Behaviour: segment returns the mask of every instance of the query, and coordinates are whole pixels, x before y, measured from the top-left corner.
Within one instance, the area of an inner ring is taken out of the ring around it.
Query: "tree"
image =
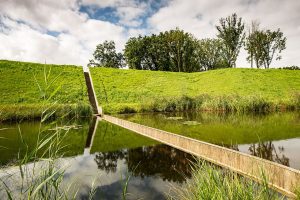
[[[246,39],[245,45],[245,49],[248,51],[249,55],[247,58],[247,59],[250,63],[251,64],[251,68],[253,68],[253,64],[255,49],[254,51],[256,44],[252,42],[255,42],[255,40],[253,41],[250,39],[254,39],[255,38],[251,38],[251,35],[255,34],[259,29],[259,22],[257,21],[253,21],[252,20],[251,25],[248,29],[248,37]],[[248,40],[249,38],[250,40]]]
[[[167,45],[170,58],[171,70],[171,71],[184,72],[191,72],[199,70],[199,65],[197,61],[197,57],[196,53],[197,43],[194,37],[190,34],[176,28],[177,29],[173,30],[167,31],[162,34]]]
[[[244,23],[242,22],[242,18],[238,18],[236,14],[235,13],[225,18],[221,18],[220,21],[220,26],[216,26],[216,27],[218,31],[218,38],[222,39],[225,45],[223,51],[223,57],[228,67],[236,67],[236,62],[240,49],[243,44],[243,41],[245,37],[244,28]]]
[[[143,69],[142,62],[145,52],[146,49],[144,45],[144,41],[143,37],[139,36],[140,37],[133,37],[128,40],[125,46],[124,55],[126,61],[130,69],[139,69],[139,70]]]
[[[161,35],[154,35],[149,36],[140,37],[133,37],[129,39],[125,46],[124,54],[126,59],[127,63],[131,69],[154,70],[158,70],[169,71],[169,61],[168,63],[169,57],[168,53],[166,50],[167,48]]]
[[[200,65],[201,71],[204,70],[204,71],[213,69],[218,68],[220,68],[223,60],[222,55],[223,44],[222,40],[218,39],[201,39],[203,40],[199,40],[198,45],[197,52]]]
[[[179,71],[186,72],[199,71],[199,64],[197,61],[197,56],[196,52],[197,48],[197,43],[194,37],[190,34],[178,29],[167,31],[158,35],[144,36],[145,37],[130,38],[126,44],[124,52],[126,60],[130,68],[137,69],[150,70],[173,71]]]
[[[279,60],[281,59],[280,53],[286,48],[286,36],[285,38],[279,28],[277,31],[273,31],[267,30],[263,35],[263,43],[262,41],[263,48],[263,52],[262,61],[264,65],[265,68],[268,69],[275,55],[276,58],[274,59]]]
[[[267,70],[275,56],[276,60],[280,60],[281,59],[280,52],[286,48],[286,39],[287,38],[283,37],[283,33],[282,33],[279,28],[277,31],[273,31],[267,30],[266,31],[258,30],[255,31],[248,36],[246,40],[245,47],[249,54],[250,55],[246,58],[249,62],[251,58],[251,54],[256,63],[256,67],[259,68],[263,66]]]
[[[103,44],[98,44],[94,53],[93,52],[94,59],[90,60],[89,66],[90,65],[92,65],[98,67],[104,67],[117,68],[121,68],[123,64],[123,55],[120,53],[118,53],[116,52],[115,43],[114,41],[107,41],[107,40],[102,43]]]
[[[256,67],[259,68],[261,67],[264,54],[263,45],[264,41],[263,40],[264,36],[264,32],[257,29],[258,30],[253,31],[246,39],[245,46],[245,48],[249,55],[248,54],[247,60],[251,63],[251,67],[253,67],[253,61],[255,61]]]

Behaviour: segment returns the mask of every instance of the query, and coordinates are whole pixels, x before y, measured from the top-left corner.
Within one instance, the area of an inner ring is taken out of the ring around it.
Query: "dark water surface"
[[[71,163],[65,174],[65,181],[72,183],[77,182],[80,187],[79,195],[80,199],[86,199],[92,182],[96,180],[96,196],[105,199],[121,199],[124,185],[128,176],[130,175],[127,199],[164,199],[165,195],[169,193],[170,187],[181,185],[190,175],[189,162],[195,160],[191,155],[109,123],[102,121],[98,123],[95,134],[93,134],[96,124],[94,120],[86,119],[81,121],[53,122],[41,125],[36,121],[23,122],[19,124],[13,123],[0,124],[0,166],[11,165],[23,155],[26,149],[31,150],[35,146],[40,130],[47,130],[40,135],[49,133],[63,127],[70,130],[63,140],[63,145],[67,145],[63,156]],[[168,113],[166,114],[147,114],[119,115],[118,117],[182,135],[209,142],[258,156],[295,168],[300,170],[300,113],[278,113],[267,115],[230,115],[206,113]]]

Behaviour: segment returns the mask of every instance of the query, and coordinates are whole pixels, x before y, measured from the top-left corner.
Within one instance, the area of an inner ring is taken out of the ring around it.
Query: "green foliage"
[[[214,199],[221,200],[234,200],[241,199],[254,200],[285,199],[284,196],[279,195],[277,192],[269,188],[267,180],[262,172],[261,178],[263,179],[262,184],[258,184],[251,180],[238,175],[237,173],[211,165],[203,161],[198,161],[198,163],[192,165],[192,178],[188,180],[186,184],[182,187],[175,187],[172,189],[175,194],[176,195],[168,196],[169,199],[192,200],[197,200],[201,199],[206,200]]]
[[[116,52],[115,43],[114,41],[105,41],[101,44],[98,44],[94,53],[93,52],[94,59],[90,60],[89,66],[90,65],[98,67],[103,67],[118,68],[122,68],[123,66],[123,55],[120,53],[118,53]]]
[[[282,69],[295,70],[300,70],[300,67],[298,66],[294,66],[296,65],[293,66],[289,66],[280,68],[278,69]]]
[[[186,72],[191,72],[200,71],[198,62],[197,64],[196,48],[196,44],[195,40],[192,35],[181,30],[177,29],[173,30],[167,31],[161,35],[165,38],[169,53],[172,68],[173,69],[169,71]]]
[[[223,65],[224,61],[222,55],[222,51],[224,47],[222,40],[218,39],[201,39],[203,40],[199,40],[198,45],[197,52],[200,65],[202,70],[206,71],[209,70],[219,68],[223,68],[227,67]]]
[[[143,37],[139,36],[140,37],[130,37],[125,46],[124,52],[124,56],[128,65],[130,69],[143,69],[142,62],[146,50],[147,50],[144,44],[144,40]]]
[[[158,35],[154,35],[141,37],[134,37],[129,39],[125,46],[124,54],[130,69],[156,70],[165,71],[188,72],[199,71],[200,69],[196,53],[197,44],[195,38],[190,34],[178,29],[162,32]]]
[[[221,18],[220,21],[220,25],[216,27],[218,31],[218,38],[222,39],[224,43],[225,47],[223,50],[223,57],[228,67],[236,67],[236,62],[240,49],[243,44],[243,41],[245,37],[244,28],[244,23],[242,22],[242,18],[238,18],[236,14],[235,13],[225,18]]]
[[[0,186],[6,191],[7,199],[68,199],[69,193],[68,189],[62,188],[62,183],[64,176],[66,166],[60,166],[57,160],[63,156],[64,148],[62,142],[68,133],[69,128],[58,129],[55,131],[50,133],[45,131],[50,127],[45,126],[42,119],[38,130],[38,136],[33,146],[28,146],[23,139],[21,131],[20,134],[23,146],[27,147],[22,153],[18,154],[23,157],[18,157],[17,164],[19,170],[14,172],[13,174],[9,174],[0,177],[1,182]],[[45,109],[41,118],[46,120],[52,115]]]
[[[266,69],[270,68],[269,67],[274,57],[274,55],[276,60],[280,60],[281,58],[280,54],[286,47],[286,37],[283,37],[283,33],[282,33],[279,28],[277,31],[273,31],[267,30],[266,31],[260,30],[256,30],[247,37],[246,42],[246,50],[248,51],[249,55],[250,56],[246,59],[249,61],[253,58],[254,59],[256,63],[256,67],[259,68],[263,66]]]
[[[132,112],[151,111],[180,111],[188,109],[209,110],[228,110],[246,112],[262,112],[283,109],[299,109],[297,95],[300,89],[300,75],[298,70],[280,70],[272,69],[268,70],[250,69],[219,69],[206,72],[192,73],[161,72],[132,70],[124,70],[101,68],[92,68],[91,71],[99,104],[104,105],[104,112],[109,113],[124,113],[128,111]]]

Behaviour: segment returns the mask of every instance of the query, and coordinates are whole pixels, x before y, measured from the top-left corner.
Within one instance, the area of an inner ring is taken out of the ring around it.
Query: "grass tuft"
[[[197,200],[201,199],[206,200],[214,199],[221,200],[235,200],[239,199],[252,200],[268,200],[270,199],[275,200],[280,199],[284,199],[284,197],[278,193],[274,191],[269,188],[267,182],[267,178],[263,178],[263,183],[259,184],[249,179],[243,177],[235,173],[225,169],[211,165],[203,161],[199,161],[192,165],[192,176],[190,180],[189,178],[183,187],[173,187],[172,190],[173,195],[169,195],[167,199],[178,200]]]

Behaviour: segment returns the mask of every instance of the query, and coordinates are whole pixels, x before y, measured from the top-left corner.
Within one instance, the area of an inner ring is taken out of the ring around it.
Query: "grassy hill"
[[[282,109],[299,107],[300,99],[300,71],[269,69],[271,70],[255,69],[222,69],[205,72],[192,73],[165,72],[130,70],[125,70],[102,68],[92,68],[91,71],[97,96],[99,103],[103,105],[106,112],[162,111],[183,110],[190,108],[204,110],[245,110],[262,109],[266,110],[275,109]]]
[[[89,109],[88,106],[87,92],[81,67],[76,66],[64,65],[53,65],[33,63],[12,61],[0,60],[0,91],[1,95],[0,102],[0,119],[22,118],[39,117],[44,109],[55,102],[55,109],[58,109],[57,114],[63,114],[77,110],[78,106],[82,108]]]
[[[295,70],[278,70],[272,69],[268,70],[248,69],[224,69],[195,73],[185,73],[127,70],[103,68],[92,68],[91,71],[98,100],[106,113],[144,112],[149,111],[179,111],[191,109],[198,110],[258,111],[280,109],[295,109],[300,107],[300,71]],[[72,115],[80,113],[90,114],[85,82],[81,67],[66,65],[51,65],[23,62],[0,60],[0,91],[1,95],[0,102],[0,120],[39,117],[41,113],[46,107],[55,102],[56,115],[63,115],[70,112]]]

